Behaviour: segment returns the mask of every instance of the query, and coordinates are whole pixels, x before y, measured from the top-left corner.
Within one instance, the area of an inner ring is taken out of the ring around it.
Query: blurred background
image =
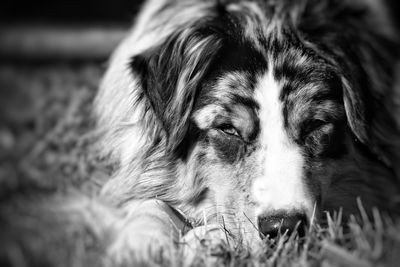
[[[81,1],[61,0],[57,1],[47,0],[32,1],[22,0],[0,1],[0,205],[5,204],[11,196],[23,192],[34,190],[56,191],[71,185],[90,194],[95,194],[110,171],[110,167],[102,165],[102,159],[98,159],[92,149],[91,143],[95,142],[96,136],[90,114],[93,98],[111,52],[126,34],[143,1],[131,0],[119,0],[107,1],[85,0]]]
[[[36,1],[17,0],[0,2],[0,55],[3,59],[12,60],[38,60],[42,61],[51,59],[84,60],[104,59],[121,39],[125,33],[139,9],[142,1],[138,0],[97,1],[93,0],[77,1],[62,0],[58,1],[42,0]]]
[[[109,1],[86,0],[82,1],[72,0],[61,0],[57,1],[47,0],[30,1],[24,0],[16,0],[12,1],[2,1],[0,4],[0,19],[3,21],[29,21],[33,20],[38,21],[44,21],[49,20],[69,22],[71,21],[88,22],[96,21],[99,22],[128,22],[132,19],[132,15],[137,11],[142,0],[117,0]]]

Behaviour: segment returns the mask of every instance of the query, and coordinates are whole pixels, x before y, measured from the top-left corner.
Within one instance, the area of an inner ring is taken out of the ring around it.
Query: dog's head
[[[333,188],[354,163],[352,153],[358,149],[365,150],[369,143],[368,128],[370,116],[368,112],[371,101],[370,93],[374,86],[385,78],[378,70],[386,68],[385,53],[377,53],[374,33],[362,23],[360,10],[351,9],[333,1],[300,1],[296,4],[243,2],[202,5],[194,19],[188,19],[159,43],[130,58],[130,70],[140,83],[138,101],[145,101],[146,130],[153,141],[142,154],[141,161],[144,167],[139,170],[145,174],[136,182],[136,196],[157,197],[178,205],[191,215],[201,220],[204,214],[211,220],[223,218],[227,228],[233,231],[241,229],[246,233],[258,234],[256,228],[266,235],[276,235],[279,223],[283,220],[284,227],[292,230],[299,221],[307,225],[313,215],[323,209]],[[326,206],[338,208],[349,201],[348,191],[356,188],[352,184],[349,188],[341,189],[333,205],[331,200]],[[168,180],[154,176],[165,175],[159,171],[152,175],[145,173],[167,168]],[[163,163],[151,165],[161,158]]]

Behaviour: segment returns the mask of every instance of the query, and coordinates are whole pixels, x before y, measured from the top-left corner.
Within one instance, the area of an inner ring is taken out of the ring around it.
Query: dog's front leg
[[[124,207],[125,216],[114,225],[112,241],[108,248],[108,259],[112,265],[128,265],[133,263],[138,264],[151,265],[159,263],[164,263],[172,258],[181,233],[185,230],[185,223],[166,203],[159,200],[152,199],[150,200],[134,200]]]

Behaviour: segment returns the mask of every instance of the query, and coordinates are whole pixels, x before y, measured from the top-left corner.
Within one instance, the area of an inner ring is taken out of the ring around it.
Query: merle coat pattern
[[[285,218],[294,213],[307,226],[312,218],[323,220],[323,212],[342,209],[345,216],[358,212],[356,198],[361,199],[368,212],[374,206],[393,214],[399,209],[394,197],[399,192],[399,144],[396,108],[392,97],[395,91],[395,68],[398,57],[396,34],[381,1],[338,1],[332,0],[266,1],[153,1],[146,3],[131,33],[115,52],[96,99],[95,108],[99,126],[104,130],[103,148],[119,163],[114,177],[107,182],[102,191],[102,197],[114,205],[128,211],[130,218],[144,219],[135,212],[143,201],[155,201],[181,211],[192,226],[222,222],[233,238],[240,238],[254,245],[265,220],[276,217]],[[140,231],[140,240],[151,240],[143,232],[149,231],[163,246],[172,236],[162,232],[164,221],[154,218],[152,225],[131,224],[116,237],[112,251],[118,260],[128,260],[130,254],[120,252],[139,249],[129,237]]]

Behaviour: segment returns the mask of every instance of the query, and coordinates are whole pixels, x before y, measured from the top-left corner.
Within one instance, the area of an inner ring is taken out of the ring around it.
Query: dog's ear
[[[339,61],[343,90],[343,99],[349,126],[356,137],[363,143],[375,150],[376,142],[375,134],[377,129],[372,129],[381,122],[377,121],[381,113],[386,111],[386,98],[390,96],[393,85],[396,58],[398,58],[396,41],[395,43],[387,37],[375,31],[365,29],[359,34],[349,33],[346,37],[348,46],[343,45],[341,48],[342,52],[335,51],[337,63]],[[353,32],[362,27],[360,24],[360,28],[354,27]],[[391,114],[386,114],[389,119]]]
[[[362,9],[353,9],[347,22],[345,18],[334,20],[346,22],[340,32],[342,45],[332,49],[340,66],[342,74],[344,103],[349,126],[356,137],[381,161],[395,169],[400,158],[398,141],[396,140],[399,133],[394,115],[391,110],[393,103],[393,93],[396,64],[399,58],[398,41],[397,35],[391,28],[389,16],[374,20],[374,10],[369,7]],[[400,170],[395,171],[400,175]]]
[[[221,42],[216,35],[208,34],[200,30],[189,27],[168,37],[163,43],[140,54],[133,57],[130,63],[130,67],[134,75],[139,75],[142,85],[143,94],[148,101],[157,121],[156,125],[160,126],[166,137],[168,151],[172,151],[176,149],[183,140],[189,126],[189,120],[196,96],[202,80],[207,73],[212,63],[214,57],[220,48]]]
[[[310,0],[302,8],[302,12],[294,19],[302,34],[303,43],[308,46],[333,66],[337,71],[342,80],[343,98],[349,127],[357,138],[366,145],[371,145],[371,126],[374,122],[383,97],[389,94],[392,87],[394,65],[398,57],[395,36],[391,30],[389,19],[381,20],[382,14],[375,14],[375,10],[363,1],[342,1],[330,0],[326,1]]]

